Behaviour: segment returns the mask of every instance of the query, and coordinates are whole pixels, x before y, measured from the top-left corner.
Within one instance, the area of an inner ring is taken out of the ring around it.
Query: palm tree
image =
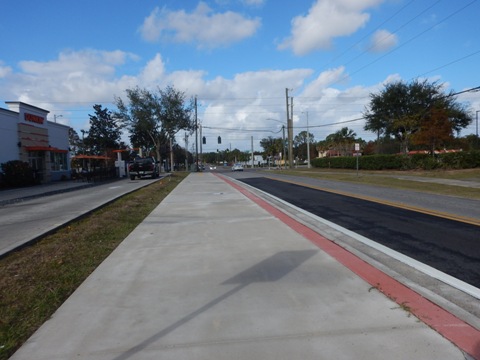
[[[349,155],[353,144],[354,144],[355,140],[357,134],[351,129],[348,129],[348,127],[344,127],[336,132],[327,136],[326,141],[330,143],[332,149],[337,151],[341,156],[345,156]]]

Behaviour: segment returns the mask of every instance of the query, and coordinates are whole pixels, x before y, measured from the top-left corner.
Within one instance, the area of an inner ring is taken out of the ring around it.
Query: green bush
[[[18,160],[14,160],[1,164],[1,169],[3,173],[2,180],[2,186],[9,187],[17,187],[30,186],[35,184],[33,170],[27,162],[23,162]]]
[[[359,159],[359,169],[366,170],[411,170],[420,169],[424,170],[445,169],[463,169],[480,167],[480,151],[467,151],[469,152],[446,153],[433,156],[429,154],[399,155],[375,155],[361,156]],[[330,157],[328,158],[317,158],[312,160],[312,166],[319,168],[346,169],[356,169],[356,157]]]

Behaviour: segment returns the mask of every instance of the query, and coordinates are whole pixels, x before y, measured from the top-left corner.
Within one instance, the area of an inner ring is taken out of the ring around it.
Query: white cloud
[[[148,62],[140,75],[140,77],[143,83],[153,83],[165,76],[165,67],[162,58],[160,54],[156,54],[154,58]]]
[[[93,50],[85,50],[81,51],[69,51],[60,53],[58,59],[50,62],[26,61],[19,62],[20,67],[25,73],[33,75],[52,76],[61,73],[70,76],[78,76],[83,74],[112,75],[115,70],[115,66],[124,64],[129,59],[139,59],[134,55],[120,51],[110,51],[112,52]]]
[[[308,82],[314,71],[309,69],[271,70],[238,73],[231,78],[218,77],[207,81],[205,71],[179,71],[169,72],[160,54],[156,54],[135,74],[129,76],[115,77],[116,69],[133,56],[120,56],[123,54],[86,50],[84,51],[63,53],[55,60],[48,62],[25,62],[21,64],[22,73],[13,74],[8,79],[9,99],[20,100],[52,111],[52,114],[62,114],[62,121],[78,130],[89,128],[88,115],[94,103],[100,103],[110,108],[114,95],[123,97],[125,89],[137,86],[149,88],[164,87],[171,84],[186,93],[187,97],[197,95],[199,100],[199,119],[207,127],[228,128],[232,131],[205,129],[205,134],[210,134],[209,145],[218,136],[222,136],[224,143],[243,150],[249,149],[252,134],[256,140],[269,136],[281,136],[281,124],[266,119],[272,118],[284,122],[285,118],[285,88],[299,89],[293,91],[295,110],[296,126],[302,126],[301,111],[310,108],[311,125],[318,121],[318,114],[322,113],[324,121],[335,122],[352,116],[352,111],[358,111],[359,107],[352,105],[351,99],[341,97],[346,93],[329,86],[345,76],[343,68],[329,70],[322,73],[310,83]],[[84,115],[80,120],[78,112],[71,112],[72,109],[84,108]],[[263,133],[251,132],[252,129],[266,129]],[[308,96],[317,100],[301,100]],[[178,138],[179,143],[183,144],[183,139]],[[204,151],[210,151],[207,145]]]
[[[145,20],[140,29],[141,35],[146,41],[155,42],[160,40],[181,43],[196,43],[198,48],[213,48],[221,46],[225,46],[242,40],[255,34],[261,24],[259,19],[248,19],[237,13],[229,11],[222,13],[213,13],[211,8],[205,2],[200,2],[196,9],[192,13],[188,13],[183,10],[177,11],[155,8],[152,12]]]
[[[320,74],[316,79],[309,83],[306,87],[303,92],[303,96],[309,97],[310,96],[317,96],[322,93],[323,89],[327,88],[328,86],[339,82],[343,82],[344,80],[348,79],[348,75],[344,73],[345,69],[343,66],[338,68],[325,71]]]
[[[102,102],[113,101],[113,94],[118,94],[118,89],[132,84],[132,77],[124,76],[119,78],[115,76],[117,68],[123,65],[128,61],[136,60],[139,58],[132,54],[120,51],[101,51],[88,49],[81,51],[68,51],[60,53],[57,59],[45,62],[33,61],[23,61],[19,63],[20,72],[13,72],[4,80],[8,85],[8,92],[2,90],[2,97],[12,100],[18,100],[38,105],[43,104],[49,104],[52,109],[60,106],[50,104],[65,103],[69,106],[73,104]]]
[[[345,68],[341,67],[324,71],[312,80],[314,69],[265,70],[238,73],[231,78],[219,77],[207,81],[207,73],[201,70],[169,72],[161,54],[157,54],[143,65],[135,74],[120,76],[115,75],[124,64],[137,58],[133,55],[120,52],[85,51],[61,53],[57,59],[47,62],[22,62],[20,73],[13,73],[3,79],[3,83],[2,97],[11,100],[20,100],[50,110],[52,115],[62,114],[61,120],[78,130],[88,128],[88,116],[96,102],[111,109],[114,96],[124,97],[126,89],[137,86],[153,89],[173,85],[189,97],[197,95],[199,102],[199,118],[205,127],[205,132],[210,138],[208,144],[216,149],[218,144],[213,144],[213,139],[222,135],[224,149],[227,143],[244,151],[250,148],[251,135],[257,141],[268,136],[281,137],[281,124],[267,119],[275,119],[285,123],[285,88],[294,88],[290,95],[294,97],[294,133],[305,129],[305,116],[302,112],[309,111],[310,125],[336,123],[361,116],[371,88],[358,87],[340,90],[334,85],[346,78]],[[343,125],[310,129],[318,141]],[[359,136],[368,137],[362,133],[363,122],[345,124],[356,131]],[[215,128],[232,130],[216,130],[207,128]],[[179,138],[178,142],[183,145],[183,139]],[[211,151],[206,145],[204,151]],[[257,133],[258,128],[265,131]]]
[[[2,61],[0,61],[0,79],[6,77],[8,75],[12,72],[12,68],[8,66],[4,66]]]
[[[290,49],[297,55],[304,55],[316,50],[323,50],[331,48],[333,38],[344,36],[348,36],[364,26],[371,16],[364,10],[380,3],[385,0],[317,0],[310,9],[306,16],[296,16],[292,21],[291,35],[287,38],[279,45],[278,49]]]
[[[376,53],[385,52],[395,47],[398,43],[398,36],[386,30],[377,30],[372,36],[368,50],[368,51]]]

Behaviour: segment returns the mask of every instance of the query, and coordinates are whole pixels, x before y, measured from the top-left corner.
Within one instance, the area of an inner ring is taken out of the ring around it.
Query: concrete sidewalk
[[[99,359],[209,359],[466,359],[465,354],[457,347],[377,290],[282,220],[222,179],[210,173],[192,173],[140,224],[59,309],[11,359]],[[477,346],[471,353],[480,354],[480,342]]]

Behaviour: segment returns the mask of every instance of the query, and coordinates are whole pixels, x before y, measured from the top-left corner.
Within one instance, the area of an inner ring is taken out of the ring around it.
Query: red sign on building
[[[27,121],[36,123],[41,124],[45,123],[44,122],[44,118],[40,116],[35,115],[27,113],[24,114],[24,119]]]

